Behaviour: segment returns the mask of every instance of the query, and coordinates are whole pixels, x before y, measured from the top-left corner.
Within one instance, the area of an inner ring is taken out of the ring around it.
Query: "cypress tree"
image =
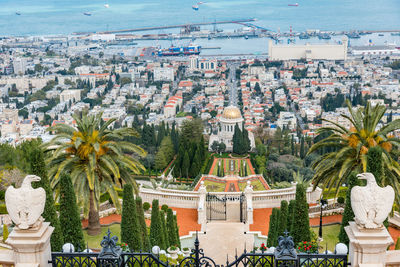
[[[291,140],[291,154],[294,155],[295,155],[294,139],[294,138],[293,134]]]
[[[237,154],[241,154],[242,148],[242,134],[240,129],[238,125],[236,124],[235,126],[233,138],[232,137],[233,145],[233,152]]]
[[[173,212],[171,208],[170,207],[167,211],[167,222],[166,222],[168,238],[169,242],[170,245],[173,246],[177,245],[176,235],[176,231],[175,226],[176,228]]]
[[[375,176],[377,184],[380,186],[384,186],[383,185],[382,181],[384,180],[384,171],[382,161],[382,156],[383,150],[379,147],[376,146],[374,147],[369,148],[367,155],[367,172],[371,173]]]
[[[152,202],[151,224],[150,227],[150,242],[151,246],[158,246],[163,249],[164,247],[165,249],[165,243],[162,241],[164,241],[160,215],[159,204],[158,200],[154,199]]]
[[[140,227],[138,221],[136,205],[134,200],[133,193],[132,184],[125,184],[123,190],[123,202],[122,211],[121,226],[120,224],[121,230],[121,241],[127,243],[129,247],[132,251],[138,251],[142,249],[142,239],[140,231]]]
[[[276,236],[283,236],[285,231],[287,230],[288,211],[288,203],[286,200],[282,200],[281,203],[280,210],[279,227],[278,235]]]
[[[381,147],[376,146],[374,147],[369,148],[367,156],[367,172],[368,172],[372,173],[375,177],[376,181],[379,186],[386,186],[384,185],[385,177],[385,173],[383,167],[382,160],[382,154],[383,152]],[[387,217],[383,223],[386,228],[389,226],[388,218]]]
[[[85,247],[85,243],[82,228],[79,211],[76,202],[76,198],[72,183],[69,175],[65,174],[61,174],[60,181],[60,222],[61,228],[65,243],[72,243],[76,249],[80,248],[81,250]]]
[[[140,197],[137,197],[135,201],[136,203],[136,210],[138,217],[138,221],[142,243],[142,247],[144,251],[150,251],[151,248],[150,243],[149,237],[147,232],[147,228],[145,220],[143,207],[142,200]]]
[[[201,167],[201,162],[202,164],[201,157],[200,153],[195,153],[194,157],[190,170],[190,175],[191,177],[195,177],[199,174]]]
[[[354,186],[358,185],[359,182],[356,176],[356,173],[352,172],[349,176],[347,181],[348,189],[346,195],[345,203],[345,207],[342,218],[342,221],[339,234],[339,242],[349,245],[349,239],[346,232],[344,228],[349,225],[349,221],[353,221],[355,216],[351,206],[351,190]]]
[[[273,244],[275,248],[277,245],[277,243],[279,235],[279,226],[281,214],[281,210],[278,208],[274,208],[276,209],[275,224],[274,234],[273,239]]]
[[[184,155],[182,161],[182,165],[181,170],[182,176],[187,177],[188,177],[189,173],[190,162],[189,155],[187,151],[187,149],[184,153]]]
[[[44,155],[38,144],[37,145],[30,154],[29,158],[30,166],[30,172],[35,175],[41,177],[41,181],[33,183],[34,188],[42,187],[46,193],[46,199],[44,211],[42,215],[46,222],[50,222],[50,225],[54,227],[54,230],[51,236],[51,247],[52,251],[61,251],[64,240],[61,228],[59,219],[57,215],[54,201],[53,194],[47,174],[46,165],[44,159]]]
[[[296,189],[296,200],[294,214],[294,218],[296,219],[296,223],[293,222],[293,238],[295,243],[306,241],[311,241],[310,228],[309,222],[308,207],[305,190],[304,186],[301,184],[297,184]]]
[[[294,214],[295,204],[295,200],[290,200],[288,208],[287,225],[287,229],[290,234],[291,235],[292,235],[293,229]]]
[[[250,140],[248,136],[248,131],[244,128],[244,124],[243,126],[242,137],[242,154],[249,152],[251,148]]]
[[[305,137],[302,137],[300,143],[300,158],[303,159],[304,159],[306,153],[305,153],[304,138]]]
[[[278,210],[277,208],[273,208],[272,210],[272,214],[270,215],[269,222],[269,229],[267,242],[267,246],[270,247],[274,246],[274,240],[276,233],[276,227],[277,211]]]
[[[160,211],[160,215],[162,230],[162,236],[164,245],[165,245],[163,249],[166,249],[171,246],[170,245],[169,241],[168,234],[166,226],[165,214],[164,210],[162,210]]]
[[[176,237],[178,247],[181,247],[180,238],[179,231],[179,227],[177,221],[177,217],[178,216],[174,215],[174,221],[175,225]]]

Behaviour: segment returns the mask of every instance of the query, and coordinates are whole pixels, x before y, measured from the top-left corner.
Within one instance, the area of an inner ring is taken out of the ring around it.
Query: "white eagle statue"
[[[358,179],[363,179],[367,180],[367,185],[363,187],[358,186],[353,187],[351,191],[351,206],[355,215],[355,220],[356,224],[364,228],[371,229],[382,227],[382,224],[389,214],[393,205],[395,194],[393,189],[390,185],[383,188],[377,185],[374,175],[371,173],[362,173],[357,175]]]
[[[19,229],[26,229],[37,226],[37,223],[43,220],[41,216],[44,210],[46,198],[46,194],[44,188],[38,188],[36,189],[32,188],[31,182],[38,181],[42,179],[35,175],[27,175],[24,179],[21,187],[17,189],[12,186],[8,187],[5,194],[5,198],[7,210],[11,219]]]

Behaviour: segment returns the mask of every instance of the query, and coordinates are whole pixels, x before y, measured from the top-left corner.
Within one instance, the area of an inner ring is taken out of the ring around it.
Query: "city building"
[[[269,60],[298,60],[302,59],[309,60],[346,60],[348,51],[347,38],[344,36],[342,44],[310,44],[308,43],[304,45],[290,44],[286,45],[280,44],[274,44],[272,40],[269,40],[268,47],[268,54]]]
[[[77,89],[73,89],[75,90],[64,90],[60,95],[60,102],[68,102],[71,100],[72,102],[76,102],[81,100],[81,90]]]

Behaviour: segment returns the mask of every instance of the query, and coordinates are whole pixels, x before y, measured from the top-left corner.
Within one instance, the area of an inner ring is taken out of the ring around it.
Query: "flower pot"
[[[178,254],[177,253],[179,252],[179,248],[177,247],[176,246],[175,250],[173,250],[170,248],[167,249],[167,251],[171,256],[172,259],[176,259],[178,258]]]
[[[187,250],[182,250],[182,251],[184,255],[184,257],[189,257],[191,253],[191,250],[189,249]]]

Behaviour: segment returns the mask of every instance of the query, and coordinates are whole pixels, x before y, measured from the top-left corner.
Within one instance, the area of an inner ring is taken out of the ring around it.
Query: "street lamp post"
[[[322,233],[322,214],[323,210],[327,205],[327,200],[326,200],[322,198],[320,200],[320,219],[319,234],[319,238],[321,242],[323,240]]]

